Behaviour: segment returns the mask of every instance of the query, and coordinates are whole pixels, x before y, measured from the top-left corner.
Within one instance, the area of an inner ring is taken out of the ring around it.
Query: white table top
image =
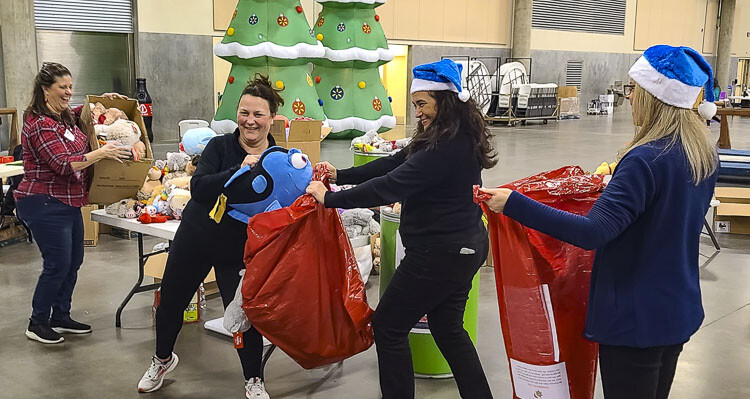
[[[11,176],[22,175],[24,172],[23,166],[19,165],[0,164],[0,178],[11,177]]]
[[[135,219],[120,218],[114,215],[108,215],[104,209],[91,211],[91,219],[96,222],[136,232],[169,240],[173,240],[180,223],[180,220],[170,220],[165,223],[142,224]]]

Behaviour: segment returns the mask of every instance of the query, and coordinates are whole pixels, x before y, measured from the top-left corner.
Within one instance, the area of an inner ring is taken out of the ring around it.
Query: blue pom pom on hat
[[[470,93],[462,89],[461,80],[463,66],[449,59],[444,59],[438,62],[419,65],[413,68],[413,79],[410,92],[412,93],[420,91],[451,91],[457,93],[459,98],[462,102],[466,102],[470,97]]]
[[[648,48],[629,70],[630,77],[640,86],[658,99],[667,104],[681,108],[691,109],[703,88],[705,100],[700,105],[698,110],[702,117],[709,120],[716,114],[716,107],[714,103],[713,82],[713,72],[710,64],[695,50],[686,46],[676,47],[665,45],[658,45]]]

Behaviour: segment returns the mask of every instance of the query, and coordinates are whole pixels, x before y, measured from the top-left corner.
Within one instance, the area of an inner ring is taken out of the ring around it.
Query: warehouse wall
[[[213,36],[224,34],[213,29],[213,0],[138,0],[137,5],[138,24],[137,45],[138,70],[137,76],[147,78],[147,87],[154,101],[154,111],[153,128],[156,141],[178,140],[178,121],[186,119],[199,119],[211,121],[215,108],[213,52]]]

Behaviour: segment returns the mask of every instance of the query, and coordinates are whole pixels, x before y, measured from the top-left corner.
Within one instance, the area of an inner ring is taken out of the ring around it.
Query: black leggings
[[[208,274],[213,265],[217,283],[222,298],[224,309],[232,301],[241,278],[238,272],[245,267],[240,254],[235,262],[217,262],[212,255],[212,251],[206,242],[205,233],[195,226],[184,222],[178,229],[170,249],[161,287],[161,299],[156,314],[156,355],[162,359],[169,357],[173,351],[176,340],[183,323],[183,313],[200,284]],[[252,328],[243,334],[244,348],[237,350],[243,369],[245,379],[261,377],[261,363],[263,346],[262,337],[258,331]]]
[[[667,399],[674,377],[677,363],[683,344],[656,347],[640,348],[604,345],[600,344],[599,349],[600,368],[605,399]]]

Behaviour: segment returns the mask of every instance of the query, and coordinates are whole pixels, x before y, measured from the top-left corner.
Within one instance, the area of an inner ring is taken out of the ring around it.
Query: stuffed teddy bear
[[[128,120],[127,115],[121,110],[113,107],[108,109],[100,116],[95,120],[98,122],[105,125],[110,125],[114,123],[120,119],[124,120]],[[103,120],[101,119],[103,115]]]
[[[106,107],[104,107],[102,103],[98,102],[95,104],[89,104],[92,112],[92,118],[95,123],[99,123],[100,117],[102,115],[107,111]]]
[[[180,152],[169,152],[166,154],[167,160],[167,167],[170,173],[181,171],[185,171],[186,166],[190,161],[190,157],[188,154]]]
[[[135,205],[137,201],[133,199],[124,199],[117,202],[109,205],[105,207],[105,212],[111,215],[115,215],[121,218],[124,218],[128,217],[129,211],[133,211]]]
[[[183,189],[189,191],[190,187],[191,176],[182,176],[184,177],[179,177],[168,180],[165,179],[164,184],[167,194],[171,196],[171,191],[175,189]]]
[[[610,164],[606,163],[608,162],[603,162],[602,164],[598,166],[594,173],[594,174],[603,175],[609,175],[613,174],[615,169],[617,165],[617,161]]]
[[[162,193],[164,189],[164,185],[159,184],[161,185],[155,186],[149,198],[146,203],[147,205],[151,206],[156,199],[161,196]]]
[[[142,201],[147,201],[151,196],[155,188],[161,184],[161,180],[162,175],[161,170],[155,167],[150,168],[143,186],[137,193],[137,198]]]
[[[185,170],[188,176],[192,176],[194,173],[197,167],[198,162],[200,158],[200,156],[194,156],[188,164],[186,165]]]

